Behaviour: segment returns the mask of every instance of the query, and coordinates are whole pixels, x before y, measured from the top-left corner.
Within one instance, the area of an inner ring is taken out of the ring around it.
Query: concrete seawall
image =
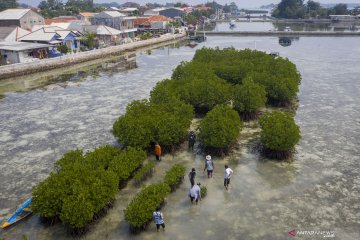
[[[317,31],[215,31],[211,32],[209,31],[205,31],[205,35],[224,35],[245,36],[278,36],[280,37],[285,36],[283,37],[290,36],[288,37],[295,36],[309,36],[307,37],[316,36],[316,37],[323,36],[345,37],[347,36],[360,36],[360,32],[333,32],[327,31],[329,32],[321,31],[323,32]],[[204,31],[199,31],[195,34],[203,36],[204,32]]]
[[[141,48],[179,39],[185,38],[186,34],[176,34],[174,35],[167,35],[152,39],[121,45],[115,46],[74,54],[53,58],[44,59],[32,62],[26,63],[22,63],[0,66],[0,79],[4,79],[12,77],[20,76],[38,72],[41,72],[57,68],[65,67],[71,65],[105,57],[118,54],[123,52],[135,50]]]

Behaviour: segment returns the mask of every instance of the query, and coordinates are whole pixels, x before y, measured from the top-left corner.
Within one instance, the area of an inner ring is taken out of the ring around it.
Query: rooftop
[[[94,13],[90,12],[80,12],[79,15],[86,17],[93,17],[94,15]]]
[[[60,35],[55,32],[56,28],[54,27],[48,27],[44,28],[39,29],[28,34],[24,36],[19,39],[21,41],[43,41],[48,42],[52,40],[55,36],[59,36]],[[57,30],[62,30],[60,29],[59,29]]]
[[[0,13],[0,19],[3,20],[17,20],[24,16],[24,15],[30,11],[32,10],[30,9],[8,9],[1,12]]]
[[[46,48],[51,46],[52,45],[44,44],[35,43],[19,42],[8,42],[2,41],[4,42],[0,42],[0,50],[17,51],[21,51],[35,49]]]

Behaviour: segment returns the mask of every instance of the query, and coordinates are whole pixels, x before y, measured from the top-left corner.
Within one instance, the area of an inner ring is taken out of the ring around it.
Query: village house
[[[94,13],[90,12],[80,12],[78,18],[79,16],[80,20],[86,22],[84,23],[88,23],[88,25],[91,25],[91,21],[94,16]]]
[[[45,24],[44,19],[43,17],[30,9],[8,9],[1,12],[0,13],[0,26],[6,26],[4,27],[13,26],[17,26],[30,31],[34,25]]]
[[[121,44],[122,42],[122,36],[123,32],[119,30],[103,25],[90,25],[88,26],[84,26],[84,33],[95,33],[96,35],[97,43],[97,47],[101,48],[109,46]]]
[[[17,26],[11,26],[7,27],[0,27],[0,41],[14,42],[16,41],[23,36],[30,33],[30,32],[21,28]]]
[[[0,43],[0,64],[7,64],[22,63],[36,61],[36,59],[48,58],[48,52],[50,45],[44,44],[35,43],[19,42],[9,42],[5,41]]]
[[[134,26],[134,21],[137,17],[132,17],[126,16],[126,15],[116,11],[103,11],[103,12],[96,14],[92,20],[92,25],[105,25],[118,30],[123,31],[123,38],[130,38],[130,39],[134,38],[135,34],[137,30]]]
[[[138,15],[139,11],[139,9],[137,8],[123,8],[119,10],[119,12],[126,15],[127,16],[134,16]]]
[[[161,15],[170,18],[181,18],[186,14],[182,9],[178,8],[154,8],[156,9],[151,9],[144,12],[144,16],[148,16]]]
[[[136,28],[137,27],[139,30],[152,29],[164,29],[168,28],[169,23],[173,20],[164,16],[158,15],[153,15],[155,16],[145,17],[140,17],[136,19],[134,23]]]
[[[79,51],[80,49],[80,38],[81,34],[68,30],[63,29],[59,27],[53,26],[49,26],[51,27],[43,27],[28,34],[20,38],[19,41],[26,42],[41,43],[45,44],[60,45],[65,45],[72,51]]]

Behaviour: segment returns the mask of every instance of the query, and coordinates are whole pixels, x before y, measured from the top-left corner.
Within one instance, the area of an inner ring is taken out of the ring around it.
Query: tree
[[[232,109],[228,106],[224,105],[218,105],[210,111],[200,123],[199,130],[199,138],[202,145],[209,150],[214,151],[214,154],[221,154],[226,153],[229,148],[234,144],[235,144],[242,128],[242,123],[237,112]]]
[[[62,1],[63,0],[43,0],[45,1],[41,1],[38,6],[40,10],[40,14],[46,18],[51,18],[63,15],[66,15],[66,13],[64,10],[64,5]]]
[[[281,0],[281,1],[277,6],[277,7],[272,14],[274,17],[281,18],[287,18],[292,19],[303,18],[304,16],[305,11],[304,7],[303,0]]]
[[[57,45],[57,50],[62,53],[65,54],[70,53],[68,52],[72,49],[70,49],[65,45],[59,45],[58,47]]]
[[[81,11],[92,11],[94,7],[93,0],[68,0],[66,4],[67,7],[74,7],[80,10]]]
[[[17,0],[1,0],[0,3],[0,11],[1,11],[12,8],[16,8],[18,5]]]
[[[96,43],[96,33],[86,33],[81,39],[81,40],[88,48],[93,49],[95,47]]]
[[[340,4],[335,5],[334,7],[335,15],[344,15],[348,14],[347,4],[340,3]]]
[[[294,120],[289,114],[283,112],[277,111],[265,114],[261,117],[259,122],[261,126],[262,130],[261,135],[261,142],[265,149],[264,154],[270,158],[283,159],[289,157],[294,147],[299,141],[301,139],[299,127],[296,124]]]
[[[175,98],[174,97],[171,101],[164,103],[163,102],[153,103],[146,100],[135,100],[127,106],[126,114],[120,117],[113,125],[113,133],[122,145],[142,148],[150,147],[152,142],[157,142],[164,147],[167,147],[171,149],[182,142],[186,135],[192,119],[193,117],[193,107]]]
[[[249,79],[245,79],[243,84],[235,86],[234,93],[234,109],[238,111],[244,120],[253,119],[255,118],[257,113],[260,109],[260,108],[264,107],[267,99],[266,96],[266,92],[265,87],[261,85],[256,83],[250,78]]]

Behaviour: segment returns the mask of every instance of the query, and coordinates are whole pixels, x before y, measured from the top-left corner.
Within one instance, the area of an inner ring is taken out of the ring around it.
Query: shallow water
[[[214,31],[273,31],[278,30],[283,31],[286,27],[290,27],[294,31],[343,31],[347,32],[352,31],[360,31],[360,23],[349,23],[345,22],[333,23],[300,23],[268,22],[235,22],[235,27],[229,28],[229,22],[218,22],[213,30]]]
[[[199,153],[180,151],[174,156],[166,155],[156,168],[156,175],[150,181],[161,180],[166,170],[175,162],[185,163],[189,171],[193,166],[198,170],[197,180],[208,186],[208,196],[196,206],[191,206],[186,195],[189,185],[187,178],[177,191],[170,195],[163,210],[166,223],[166,231],[157,233],[153,224],[144,232],[135,236],[128,234],[128,226],[123,218],[123,210],[138,190],[131,183],[119,193],[115,205],[104,218],[94,225],[84,239],[194,239],[289,239],[289,230],[306,231],[335,231],[335,239],[360,239],[360,179],[359,175],[360,113],[360,78],[360,69],[356,66],[360,59],[360,48],[357,37],[332,38],[328,37],[302,37],[292,42],[291,46],[285,47],[279,45],[279,39],[271,37],[208,37],[208,41],[195,47],[165,48],[153,50],[151,56],[140,52],[136,58],[138,68],[120,72],[100,71],[97,77],[87,76],[74,84],[56,84],[52,87],[43,87],[19,93],[7,93],[0,101],[1,150],[0,155],[0,199],[1,217],[7,216],[13,208],[30,194],[32,186],[47,176],[53,164],[64,152],[78,148],[91,149],[99,145],[114,144],[115,140],[109,131],[115,119],[124,112],[127,103],[134,99],[148,97],[151,89],[158,81],[171,75],[171,71],[181,60],[190,60],[196,49],[204,46],[246,48],[279,52],[280,56],[287,57],[296,64],[302,76],[296,120],[302,131],[302,139],[296,150],[293,162],[273,162],[259,157],[255,147],[258,141],[258,128],[249,125],[243,132],[237,148],[231,155],[223,159],[215,158],[215,170],[213,179],[207,179],[202,172],[204,157]],[[69,239],[61,225],[46,227],[39,223],[37,215],[1,234],[8,239],[16,239],[25,234],[31,239]],[[223,167],[226,162],[235,171],[228,192],[223,189]]]

